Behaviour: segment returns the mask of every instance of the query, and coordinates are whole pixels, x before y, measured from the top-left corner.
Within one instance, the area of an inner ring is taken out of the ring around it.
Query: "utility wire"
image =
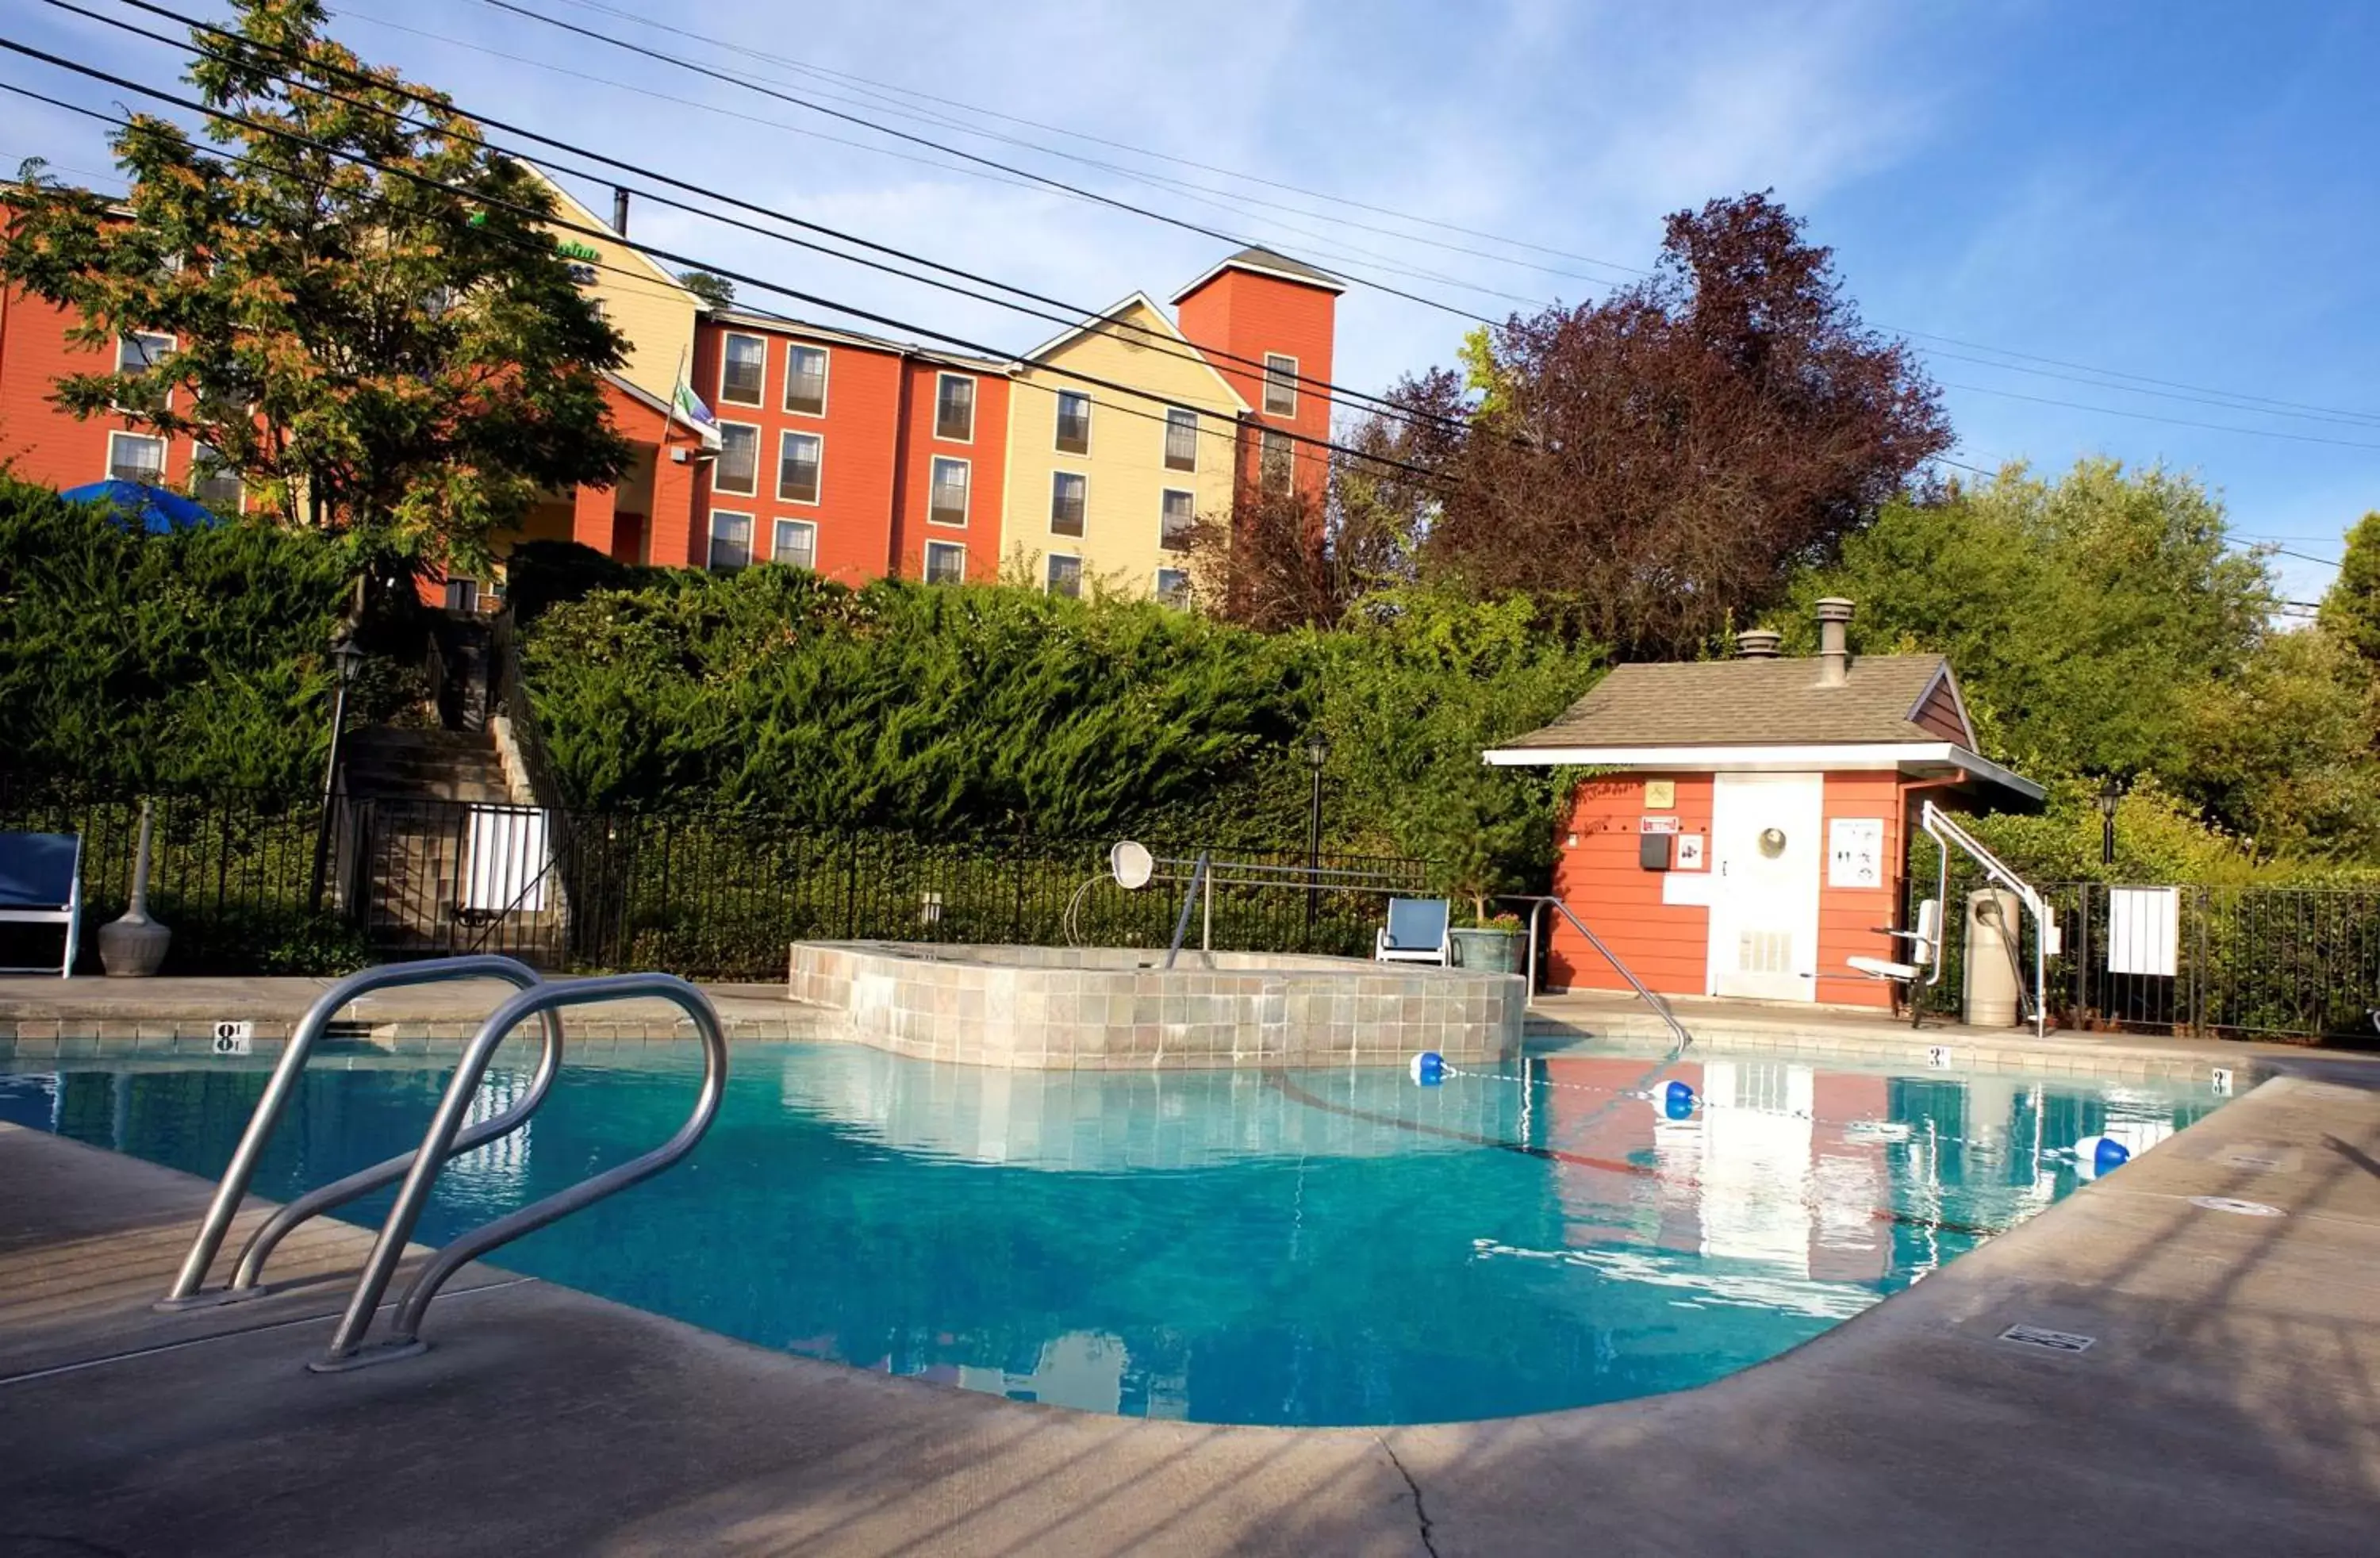
[[[1226,232],[889,126],[780,90],[513,4],[511,0],[485,0],[486,4],[562,30],[795,104],[803,108],[1040,184],[1060,191],[1235,246],[1267,248],[1246,237]],[[1493,326],[1500,321],[1342,269],[1337,274],[1348,281],[1441,311]]]
[[[994,362],[1016,362],[1015,354],[953,334],[858,308],[615,233],[608,228],[577,224],[480,192],[465,189],[358,152],[333,147],[285,128],[207,105],[6,38],[0,38],[3,49],[218,120],[285,140],[422,186],[440,189],[482,204],[500,207],[549,228],[612,242],[654,258],[708,271],[725,279],[808,304],[949,344]],[[1297,444],[1325,449],[1426,481],[1445,481],[1439,473],[1396,459],[1286,429],[1266,427],[1263,431]],[[1116,405],[1109,408],[1160,423],[1176,403],[1166,396],[1071,369],[1041,364],[1038,371],[1154,403],[1162,409],[1153,414]]]
[[[630,190],[653,202],[850,262],[1073,328],[1095,328],[1102,324],[1146,337],[1169,356],[1203,364],[1215,357],[1264,374],[1279,376],[1269,363],[1220,349],[1210,354],[1179,350],[1186,344],[1176,335],[1110,318],[1101,312],[775,210],[468,110],[443,93],[437,100],[408,87],[320,60],[309,60],[287,47],[264,43],[144,0],[118,1],[260,52],[274,55],[425,105],[441,106],[488,126],[800,228],[1067,311],[1047,313],[814,243],[644,189]],[[1455,420],[1409,408],[1390,398],[1296,371],[1288,375],[1296,383],[1366,406],[1397,420],[1451,425]],[[53,6],[178,50],[192,50],[221,60],[229,56],[64,0],[44,0]],[[411,123],[395,110],[313,87],[303,87],[341,103]],[[540,156],[537,159],[556,172],[599,183],[613,182],[612,176],[568,166]],[[521,154],[474,135],[471,142],[509,154]],[[286,73],[268,72],[284,80]]]
[[[1983,386],[1943,382],[1941,387],[2001,396],[2038,404],[2070,408],[2159,423],[2262,437],[2380,452],[2380,444],[2273,430],[2239,427],[2092,405]]]

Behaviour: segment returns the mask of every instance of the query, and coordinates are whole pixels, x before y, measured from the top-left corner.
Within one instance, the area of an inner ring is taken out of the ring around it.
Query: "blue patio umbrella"
[[[214,513],[188,497],[160,486],[111,478],[65,491],[60,495],[68,502],[101,505],[113,508],[118,522],[129,529],[136,519],[148,533],[164,534],[178,529],[212,527],[223,522]]]

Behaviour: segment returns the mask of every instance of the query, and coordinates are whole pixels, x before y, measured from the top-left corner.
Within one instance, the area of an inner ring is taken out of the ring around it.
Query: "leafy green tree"
[[[734,283],[707,271],[694,270],[679,274],[677,278],[680,284],[715,310],[732,308],[736,295]]]
[[[197,30],[192,82],[213,110],[206,133],[237,159],[205,156],[175,123],[138,114],[113,143],[131,189],[119,204],[34,176],[1,194],[0,279],[78,313],[78,341],[108,351],[108,368],[61,379],[55,399],[79,418],[106,417],[207,445],[206,469],[237,471],[274,514],[357,536],[369,550],[477,565],[490,535],[516,522],[539,491],[612,482],[625,468],[628,449],[609,425],[600,375],[621,362],[624,344],[580,291],[540,220],[552,212],[548,189],[527,169],[485,147],[475,126],[437,95],[371,67],[321,33],[325,12],[316,0],[238,0],[237,39]],[[117,369],[115,346],[140,332],[171,336],[172,348]]]
[[[2338,576],[2323,600],[2319,618],[2321,625],[2376,671],[2380,671],[2380,510],[2366,514],[2348,533]]]

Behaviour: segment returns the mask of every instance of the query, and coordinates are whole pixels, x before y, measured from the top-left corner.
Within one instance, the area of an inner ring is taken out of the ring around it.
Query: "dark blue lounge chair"
[[[79,916],[82,905],[79,876],[80,839],[79,834],[0,833],[0,923],[46,923],[65,926],[65,948],[60,976],[70,975],[79,949]],[[4,972],[47,972],[46,968],[28,967],[0,969]]]

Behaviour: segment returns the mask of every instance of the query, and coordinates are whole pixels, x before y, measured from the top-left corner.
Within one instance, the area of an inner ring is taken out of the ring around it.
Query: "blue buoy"
[[[2103,1135],[2083,1138],[2076,1143],[2074,1150],[2078,1171],[2082,1177],[2088,1179],[2110,1173],[2129,1161],[2131,1150],[2121,1142]]]
[[[1665,1085],[1661,1097],[1663,1112],[1667,1118],[1675,1121],[1683,1120],[1691,1116],[1695,1107],[1695,1095],[1691,1086],[1682,1080],[1673,1080]]]
[[[1412,1058],[1409,1068],[1413,1081],[1423,1086],[1437,1086],[1442,1084],[1446,1069],[1442,1055],[1437,1052],[1425,1051],[1417,1053]]]

